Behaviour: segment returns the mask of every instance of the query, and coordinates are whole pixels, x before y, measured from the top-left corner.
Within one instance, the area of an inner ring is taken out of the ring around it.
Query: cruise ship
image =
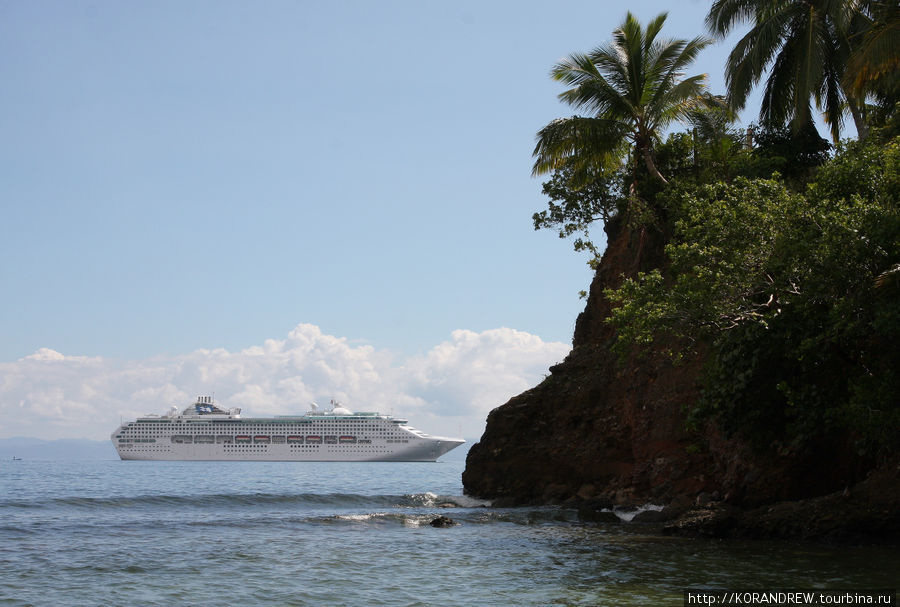
[[[216,460],[255,461],[406,461],[431,462],[466,441],[461,439],[432,436],[409,425],[407,421],[378,413],[353,412],[333,401],[331,410],[321,410],[313,403],[310,411],[303,415],[279,416],[272,418],[241,418],[239,407],[225,410],[216,405],[212,397],[202,396],[184,410],[174,407],[165,415],[148,415],[120,425],[110,437],[122,460]]]

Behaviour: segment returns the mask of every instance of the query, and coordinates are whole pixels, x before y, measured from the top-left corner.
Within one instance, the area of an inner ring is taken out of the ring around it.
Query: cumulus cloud
[[[353,345],[344,338],[324,334],[316,325],[300,324],[283,339],[268,339],[261,344],[234,353],[223,349],[193,351],[186,354],[132,361],[67,355],[45,348],[14,362],[0,364],[0,437],[29,436],[48,439],[69,437],[106,438],[121,420],[148,413],[161,413],[174,405],[184,407],[199,395],[213,394],[224,407],[241,407],[245,416],[267,416],[306,412],[310,401],[336,399],[350,409],[388,413],[408,417],[413,424],[430,433],[476,438],[482,432],[488,411],[539,382],[549,366],[561,360],[570,351],[567,344],[546,342],[534,335],[506,328],[478,332],[459,330],[425,354],[398,361],[387,352],[368,345]]]

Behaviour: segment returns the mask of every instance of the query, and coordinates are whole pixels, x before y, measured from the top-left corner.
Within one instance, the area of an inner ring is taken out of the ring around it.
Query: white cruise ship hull
[[[337,405],[329,412],[312,411],[304,415],[269,418],[241,418],[239,408],[225,411],[217,407],[210,397],[199,397],[198,401],[179,414],[176,408],[166,416],[149,415],[132,422],[124,423],[112,433],[111,439],[122,460],[249,461],[388,461],[433,462],[465,440],[429,435],[410,426],[407,421],[376,413],[354,413]]]
[[[399,446],[387,445],[371,450],[351,449],[341,445],[318,445],[302,451],[285,444],[218,445],[214,444],[167,445],[135,444],[116,446],[121,460],[215,461],[357,461],[434,462],[441,456],[462,443],[459,439],[437,439],[419,444]]]

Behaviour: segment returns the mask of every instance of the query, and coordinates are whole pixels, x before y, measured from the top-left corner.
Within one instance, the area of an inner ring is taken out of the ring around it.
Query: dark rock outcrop
[[[689,536],[735,537],[761,539],[786,538],[846,543],[869,542],[895,543],[900,533],[900,461],[894,461],[874,471],[868,478],[853,486],[825,495],[807,499],[779,502],[765,506],[742,510],[717,501],[687,512],[663,529],[668,534]]]
[[[619,505],[717,489],[708,473],[709,459],[692,446],[699,438],[686,432],[682,411],[698,397],[699,360],[689,360],[677,366],[659,354],[651,353],[622,365],[610,349],[616,333],[604,322],[610,311],[602,289],[620,285],[623,276],[662,265],[662,234],[618,231],[614,224],[609,231],[609,245],[593,281],[585,310],[577,319],[572,352],[539,386],[516,397],[490,413],[484,435],[470,450],[462,482],[467,493],[510,503],[558,503],[570,500],[587,501],[605,498]]]
[[[580,506],[597,502],[626,507],[646,503],[677,505],[677,512],[668,509],[669,518],[692,508],[680,527],[704,530],[703,534],[726,535],[739,525],[746,525],[748,536],[797,536],[780,524],[750,511],[780,502],[813,498],[846,488],[864,478],[869,468],[855,457],[849,444],[824,445],[814,454],[802,456],[774,447],[761,453],[733,438],[724,437],[713,424],[690,432],[686,425],[686,411],[698,401],[702,354],[676,364],[658,351],[636,353],[623,363],[610,349],[616,334],[605,321],[611,310],[602,290],[619,286],[623,277],[664,265],[663,234],[619,230],[615,223],[607,229],[609,245],[594,277],[585,310],[577,320],[571,353],[542,383],[490,412],[482,439],[469,450],[462,483],[467,494],[494,500],[495,505],[567,503]]]
[[[436,528],[445,528],[454,526],[456,524],[453,520],[448,517],[441,515],[430,521],[429,525]]]

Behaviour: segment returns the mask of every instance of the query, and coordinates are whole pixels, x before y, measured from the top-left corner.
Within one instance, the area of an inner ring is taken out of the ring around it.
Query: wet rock
[[[596,492],[596,488],[591,484],[586,484],[581,486],[578,491],[576,495],[578,499],[586,501],[590,500],[595,496]]]
[[[663,528],[663,532],[668,534],[692,537],[732,537],[738,525],[740,510],[722,502],[710,504],[706,507],[689,510],[672,523],[668,524]]]
[[[491,500],[491,506],[495,508],[508,508],[526,505],[528,503],[523,500],[505,496],[503,497],[496,497]]]
[[[456,524],[453,520],[448,517],[442,515],[430,521],[429,525],[436,528],[445,528],[454,526]]]
[[[708,493],[702,491],[696,498],[695,505],[702,508],[708,506],[713,500],[712,496]]]
[[[633,517],[631,522],[636,523],[656,523],[667,522],[675,518],[674,514],[663,509],[658,511],[654,510],[647,510],[639,512]]]
[[[616,514],[610,510],[597,509],[590,507],[582,507],[578,509],[579,519],[586,522],[607,523],[621,523],[621,519]]]
[[[600,497],[585,502],[583,505],[584,508],[589,508],[595,510],[611,510],[615,505],[612,499],[605,497]]]
[[[664,533],[694,537],[773,539],[794,539],[842,544],[857,543],[900,544],[900,462],[890,462],[869,475],[867,479],[850,488],[814,498],[779,502],[759,507],[743,509],[721,502],[710,502],[707,506],[691,509],[663,528]]]

